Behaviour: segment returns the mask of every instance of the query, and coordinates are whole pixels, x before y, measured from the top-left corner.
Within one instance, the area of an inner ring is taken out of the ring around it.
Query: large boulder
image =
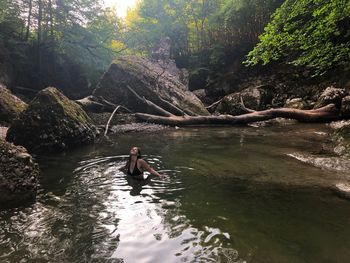
[[[17,97],[15,96],[7,89],[0,83],[0,124],[7,124],[11,123],[14,119],[18,117],[20,113],[26,109],[27,105],[27,104]]]
[[[240,92],[236,92],[226,96],[223,98],[217,107],[216,112],[223,114],[239,115],[247,112],[243,109],[242,99],[245,107],[250,109],[257,110],[264,110],[270,105],[273,98],[273,87],[267,85],[263,86],[248,88]]]
[[[136,112],[140,112],[155,113],[153,112],[148,112],[144,106],[129,89],[128,86],[140,96],[171,112],[171,106],[169,109],[169,102],[179,108],[186,112],[190,112],[201,115],[207,115],[209,114],[200,100],[192,93],[191,93],[178,76],[173,74],[167,69],[168,65],[165,63],[135,56],[125,56],[118,59],[112,63],[107,71],[102,77],[93,93],[96,96],[101,96],[105,99],[117,105],[121,104]]]
[[[336,88],[334,86],[330,86],[325,89],[320,96],[317,101],[314,108],[317,109],[332,103],[333,104],[335,104],[339,109],[341,106],[342,99],[347,95],[346,89]]]
[[[13,123],[10,127],[7,133],[7,140],[26,147],[31,152],[54,151],[61,151],[74,146],[93,142],[97,134],[97,130],[88,115],[82,110],[80,106],[66,97],[55,88],[49,87],[39,92],[34,100],[30,103],[28,107]]]
[[[7,204],[10,202],[22,202],[26,200],[35,198],[37,186],[37,180],[39,173],[39,167],[33,160],[31,156],[27,153],[26,149],[20,146],[16,146],[12,144],[0,139],[0,191],[1,195],[0,202],[2,204]]]

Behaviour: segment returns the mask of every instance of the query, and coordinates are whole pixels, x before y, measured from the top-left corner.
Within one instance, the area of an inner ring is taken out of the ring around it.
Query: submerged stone
[[[334,131],[332,135],[332,138],[335,143],[334,151],[336,154],[345,156],[350,157],[350,120],[341,120],[343,121],[331,122],[330,126]]]
[[[339,196],[343,198],[350,199],[350,184],[348,183],[336,183],[332,188],[333,191]]]
[[[10,202],[21,202],[26,200],[36,198],[37,180],[39,173],[39,168],[27,151],[24,147],[17,146],[0,139],[0,192],[1,194],[0,203],[7,204]]]
[[[90,118],[81,108],[78,104],[70,100],[55,88],[49,87],[39,92],[34,100],[30,103],[28,107],[10,127],[7,133],[7,140],[26,147],[31,152],[54,151],[61,151],[75,146],[93,142],[97,134],[97,130]]]
[[[11,123],[14,119],[18,117],[20,113],[26,109],[27,105],[27,104],[17,97],[11,93],[8,89],[1,85],[1,82],[0,84],[0,123],[3,124],[7,124]]]

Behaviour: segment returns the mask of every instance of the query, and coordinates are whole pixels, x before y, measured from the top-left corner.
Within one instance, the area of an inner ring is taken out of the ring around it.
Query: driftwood
[[[114,110],[111,115],[109,119],[108,120],[107,124],[106,124],[104,136],[107,136],[109,126],[112,119],[114,115],[121,106],[122,105],[118,105]]]
[[[90,112],[100,113],[103,112],[112,112],[116,106],[107,101],[102,98],[98,98],[94,96],[89,96],[82,99],[74,101],[79,104],[85,111]]]
[[[205,125],[232,125],[245,124],[253,122],[263,121],[280,117],[283,118],[294,119],[301,122],[327,122],[339,119],[340,118],[339,111],[333,103],[326,106],[315,110],[303,110],[287,108],[280,108],[257,111],[250,110],[250,113],[236,116],[229,115],[207,116],[176,116],[166,117],[147,114],[137,113],[134,115],[139,119],[143,121],[166,125],[175,126]]]
[[[79,104],[85,111],[90,112],[100,113],[105,112],[113,112],[116,107],[118,107],[118,110],[122,109],[127,112],[129,113],[133,113],[132,111],[125,107],[121,105],[116,105],[108,101],[102,97],[100,96],[95,96],[91,95],[89,96],[79,100],[75,100],[75,102]]]
[[[128,90],[132,93],[139,102],[144,105],[147,110],[146,111],[151,110],[149,111],[157,112],[160,116],[164,116],[169,117],[174,116],[173,114],[165,110],[152,102],[148,100],[144,97],[142,97],[135,92],[131,87],[127,85]]]
[[[212,113],[213,112],[214,112],[217,106],[223,99],[222,97],[221,99],[217,101],[206,107],[207,110]]]
[[[162,107],[166,108],[175,115],[181,116],[188,115],[192,115],[190,116],[197,115],[187,110],[187,112],[186,112],[183,110],[174,105],[168,101],[165,100],[160,97],[159,96],[160,103]]]
[[[142,97],[129,86],[127,85],[128,90],[132,93],[139,102],[145,106],[146,111],[150,111],[157,112],[159,115],[169,117],[176,115],[179,116],[189,115],[192,116],[196,115],[196,114],[189,110],[183,110],[176,106],[170,102],[163,99],[159,96],[159,106],[143,97]]]

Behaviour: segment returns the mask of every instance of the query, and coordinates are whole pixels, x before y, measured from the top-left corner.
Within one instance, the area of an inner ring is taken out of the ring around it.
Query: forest
[[[195,82],[201,80],[203,85],[207,85],[208,79],[221,75],[232,65],[242,64],[248,67],[271,64],[276,62],[310,69],[314,77],[339,69],[345,70],[349,67],[350,19],[350,3],[345,0],[292,0],[288,1],[276,0],[222,0],[218,1],[204,0],[150,0],[138,1],[134,7],[129,9],[125,18],[118,17],[114,9],[104,7],[102,2],[87,0],[34,0],[14,1],[0,0],[1,72],[5,81],[12,81],[11,86],[19,86],[34,89],[41,89],[51,85],[56,86],[71,96],[80,96],[88,93],[87,89],[92,89],[107,67],[116,57],[127,54],[147,55],[162,37],[169,37],[172,41],[171,56],[180,68],[188,68]]]
[[[350,0],[0,0],[0,262],[44,262],[152,263],[183,262],[286,263],[292,262],[325,263],[348,263],[350,255]]]

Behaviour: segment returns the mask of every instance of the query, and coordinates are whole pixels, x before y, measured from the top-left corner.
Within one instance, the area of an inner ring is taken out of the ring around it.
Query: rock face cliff
[[[27,148],[29,152],[56,151],[61,151],[75,146],[93,142],[97,134],[97,129],[92,123],[88,115],[82,110],[80,106],[66,97],[55,88],[49,87],[39,92],[34,100],[30,103],[28,107],[13,123],[8,130],[6,139],[18,145],[22,145]]]
[[[158,60],[143,58],[135,56],[127,56],[116,59],[110,66],[108,70],[102,77],[93,93],[96,96],[101,96],[113,103],[119,105],[124,105],[134,112],[155,113],[146,108],[135,95],[135,92],[140,97],[148,100],[168,111],[174,113],[170,104],[181,109],[186,113],[193,115],[208,115],[208,112],[202,103],[193,93],[189,91],[185,81],[181,77],[181,71],[174,70],[174,65],[171,61],[163,60]]]

